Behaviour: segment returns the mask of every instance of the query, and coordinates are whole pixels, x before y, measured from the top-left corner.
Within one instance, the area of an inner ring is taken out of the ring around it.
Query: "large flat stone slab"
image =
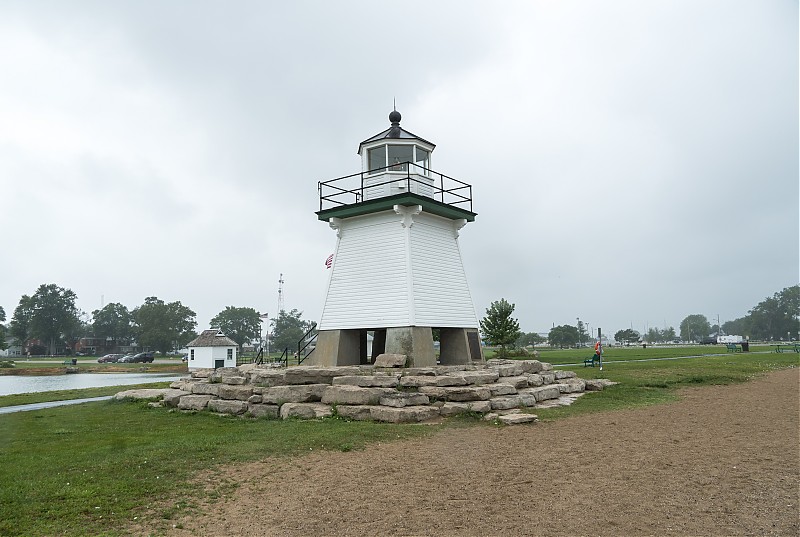
[[[356,366],[326,367],[306,366],[289,367],[285,372],[285,380],[286,384],[296,385],[309,384],[331,384],[334,377],[342,376],[359,375],[360,369]]]
[[[466,371],[460,374],[470,385],[483,385],[492,383],[497,381],[499,377],[498,371],[488,370]]]
[[[519,424],[536,422],[538,419],[536,415],[523,413],[512,413],[498,416],[498,420],[502,423],[509,425],[514,425]]]
[[[449,387],[424,386],[419,388],[419,392],[434,398],[446,401],[465,402],[469,401],[488,400],[492,397],[490,389],[484,386]]]
[[[390,388],[367,388],[356,386],[340,385],[326,387],[321,397],[321,401],[326,404],[361,405],[378,405],[381,397],[389,393],[396,392]]]
[[[373,420],[382,422],[397,423],[409,423],[427,421],[439,417],[439,408],[428,406],[412,406],[400,408],[381,406],[371,408],[371,416]]]
[[[491,409],[490,401],[474,401],[472,402],[446,402],[439,408],[440,415],[446,417],[466,413],[475,412],[483,414],[489,412]]]
[[[285,371],[281,370],[261,369],[254,369],[249,371],[249,381],[253,386],[264,387],[269,387],[282,385],[286,385],[285,375]]]
[[[269,404],[299,403],[320,401],[325,389],[331,387],[327,384],[303,384],[301,385],[286,385],[269,387],[261,389],[261,402]]]
[[[357,375],[334,377],[332,383],[334,386],[339,385],[347,385],[363,387],[388,387],[393,388],[398,386],[399,380],[399,375]]]

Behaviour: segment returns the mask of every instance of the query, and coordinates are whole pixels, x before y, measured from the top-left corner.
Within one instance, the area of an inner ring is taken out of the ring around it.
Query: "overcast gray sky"
[[[335,248],[335,233],[316,218],[317,182],[359,171],[358,143],[386,128],[395,97],[404,128],[436,144],[432,168],[473,185],[475,221],[461,231],[460,244],[478,317],[501,296],[514,303],[523,331],[541,331],[580,319],[611,334],[618,329],[675,326],[690,313],[732,321],[769,295],[799,282],[798,3],[792,0],[581,1],[459,2],[207,2],[13,2],[0,3],[0,190],[3,235],[0,268],[0,303],[10,317],[22,294],[32,294],[41,283],[55,283],[78,293],[78,306],[87,313],[113,301],[135,308],[149,296],[181,302],[196,311],[199,330],[226,306],[247,306],[275,315],[279,274],[283,272],[286,309],[299,308],[309,320],[319,320],[328,274],[323,261]]]

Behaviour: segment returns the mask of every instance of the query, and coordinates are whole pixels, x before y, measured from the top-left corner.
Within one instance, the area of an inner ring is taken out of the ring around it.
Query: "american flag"
[[[334,254],[331,254],[326,260],[325,262],[326,268],[330,269],[332,267],[333,257],[334,259]]]

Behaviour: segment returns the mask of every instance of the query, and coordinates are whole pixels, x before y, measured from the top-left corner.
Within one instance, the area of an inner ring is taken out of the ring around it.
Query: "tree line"
[[[800,339],[800,286],[796,285],[784,289],[756,305],[744,317],[718,325],[710,323],[707,317],[701,314],[691,314],[684,318],[679,325],[679,337],[673,327],[649,328],[644,335],[631,328],[616,330],[613,338],[620,343],[631,344],[642,342],[651,343],[661,343],[679,340],[690,342],[702,342],[706,339],[723,334],[738,335],[754,340],[775,340]],[[546,338],[536,333],[526,333],[521,331],[517,320],[512,317],[515,305],[503,299],[491,303],[480,323],[483,338],[488,344],[500,347],[500,353],[505,354],[508,348],[532,346],[546,342],[560,348],[579,346],[588,341],[593,341],[592,335],[588,333],[584,324],[579,319],[576,327],[568,324],[552,327]]]
[[[0,349],[8,349],[10,337],[27,352],[34,354],[70,354],[82,338],[100,339],[108,342],[106,349],[133,346],[166,354],[183,347],[197,336],[196,313],[179,301],[167,302],[154,296],[145,298],[144,303],[132,309],[120,303],[111,303],[91,312],[91,317],[76,307],[77,296],[73,291],[54,284],[41,284],[32,295],[23,295],[8,322],[4,308],[0,305]],[[262,316],[255,308],[227,306],[211,320],[211,326],[219,328],[239,345],[240,352],[243,345],[262,342]],[[302,312],[294,309],[288,312],[282,310],[276,318],[271,319],[270,344],[276,349],[293,348],[311,325],[302,319]]]

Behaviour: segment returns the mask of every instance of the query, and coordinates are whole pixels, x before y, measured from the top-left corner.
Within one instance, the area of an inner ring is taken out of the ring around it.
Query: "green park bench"
[[[584,367],[590,366],[593,367],[595,366],[595,363],[600,363],[600,359],[598,355],[594,354],[590,357],[585,359],[584,362]]]
[[[734,343],[728,343],[727,345],[726,343],[727,352],[742,352],[742,349],[738,344]]]
[[[795,352],[800,353],[800,343],[795,343],[791,344],[781,344],[773,345],[776,353],[789,352]]]

